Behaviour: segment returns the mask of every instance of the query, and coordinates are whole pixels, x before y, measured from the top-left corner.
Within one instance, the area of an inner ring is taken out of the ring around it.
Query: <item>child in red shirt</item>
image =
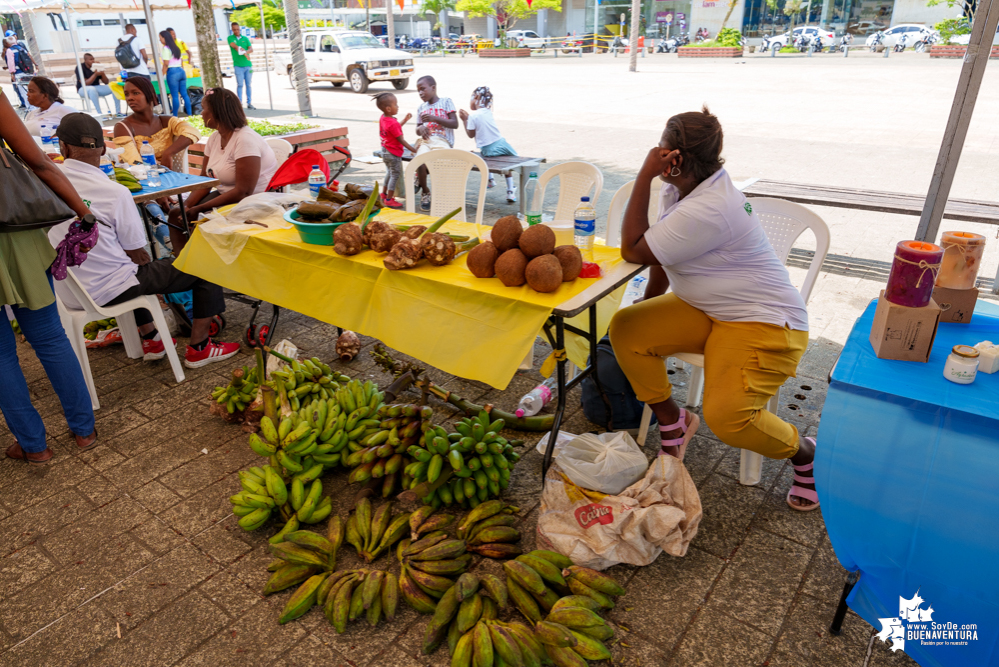
[[[382,93],[375,96],[376,105],[383,114],[379,123],[383,161],[385,162],[387,171],[382,198],[383,205],[390,208],[402,208],[402,204],[394,198],[396,184],[402,177],[402,157],[404,148],[408,149],[414,154],[417,150],[405,141],[403,134],[402,125],[411,119],[412,115],[407,113],[401,123],[395,118],[399,110],[397,98],[393,93]]]

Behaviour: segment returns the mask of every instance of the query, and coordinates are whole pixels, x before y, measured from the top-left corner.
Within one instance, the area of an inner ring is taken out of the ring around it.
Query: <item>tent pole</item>
[[[151,7],[148,0],[143,0],[143,8],[147,24],[147,32],[149,33],[150,45],[156,71],[156,78],[159,84],[160,92],[160,97],[164,114],[170,114],[170,107],[167,100],[166,89],[165,83],[163,77],[159,45],[159,37],[154,24]]]
[[[965,141],[986,66],[990,57],[993,38],[999,25],[999,0],[979,0],[966,54],[929,189],[916,233],[916,240],[935,242]]]
[[[67,24],[67,29],[69,33],[74,55],[75,64],[75,68],[82,84],[81,90],[83,105],[85,111],[89,110],[89,107],[86,82],[83,76],[77,44],[72,25],[69,13],[69,6],[68,1],[64,0],[64,13]],[[99,109],[95,110],[99,113]]]
[[[265,75],[267,79],[267,83],[270,107],[271,110],[274,110],[272,93],[271,88],[270,73],[271,69],[268,55],[266,29],[263,5],[263,1],[261,0],[259,7],[260,8],[262,31],[262,36],[265,60]]]

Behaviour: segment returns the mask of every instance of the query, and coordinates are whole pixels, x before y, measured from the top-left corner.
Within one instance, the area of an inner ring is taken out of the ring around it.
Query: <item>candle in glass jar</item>
[[[901,241],[897,246],[886,290],[886,298],[894,304],[909,307],[924,307],[930,302],[936,276],[944,251],[939,245],[917,241]]]
[[[937,286],[954,289],[970,289],[974,287],[984,251],[986,238],[982,235],[966,232],[943,232],[940,244],[944,250],[944,254],[936,281]]]

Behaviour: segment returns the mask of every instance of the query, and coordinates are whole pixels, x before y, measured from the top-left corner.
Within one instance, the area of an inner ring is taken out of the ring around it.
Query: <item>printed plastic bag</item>
[[[627,432],[608,432],[597,435],[588,433],[578,436],[564,447],[558,457],[560,467],[568,478],[578,486],[590,490],[614,495],[621,492],[641,478],[649,466],[645,455]]]
[[[650,564],[664,551],[672,556],[684,556],[696,532],[703,513],[695,485],[683,464],[674,457],[658,455],[643,478],[617,495],[607,495],[579,488],[563,473],[559,462],[553,463],[546,476],[537,528],[538,548],[556,551],[568,557],[576,564],[600,570],[622,563],[643,566]]]

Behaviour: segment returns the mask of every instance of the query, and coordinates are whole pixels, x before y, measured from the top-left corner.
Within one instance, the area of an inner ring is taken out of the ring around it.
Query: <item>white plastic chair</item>
[[[786,262],[793,244],[805,230],[811,230],[816,239],[816,250],[800,290],[803,300],[807,304],[822,264],[828,252],[830,244],[830,233],[828,227],[818,215],[802,205],[780,199],[760,197],[751,199],[751,205],[758,216],[770,242],[782,264]],[[674,356],[693,366],[687,397],[687,407],[696,407],[701,404],[704,386],[704,356],[700,354],[681,353]],[[744,485],[756,485],[761,479],[762,455],[745,449],[741,451],[740,470],[740,483]],[[644,443],[651,421],[652,410],[646,405],[643,411],[639,433],[640,445]],[[775,414],[779,408],[780,389],[768,402],[766,409]]]
[[[462,209],[453,219],[467,222],[467,213],[465,208],[469,174],[473,168],[478,168],[480,179],[479,192],[476,208],[475,224],[482,224],[488,177],[488,168],[482,158],[470,152],[456,149],[437,149],[414,157],[406,169],[405,182],[410,184],[414,182],[418,168],[424,164],[428,168],[431,194],[431,208],[429,214],[435,217],[440,217],[459,207]],[[416,212],[417,196],[408,196],[406,200],[406,211],[412,213]]]
[[[632,180],[621,186],[615,193],[612,199],[608,213],[608,217],[606,237],[606,246],[611,247],[620,247],[623,218],[636,181]],[[650,225],[657,221],[660,192],[654,180],[650,197],[648,211]]]
[[[55,282],[57,307],[64,328],[78,359],[91,395],[93,409],[98,410],[100,406],[91,371],[82,327],[91,321],[116,317],[127,355],[131,358],[139,358],[143,356],[141,340],[136,327],[133,312],[136,308],[146,308],[152,315],[155,325],[163,340],[167,356],[178,383],[183,382],[185,377],[175,346],[171,344],[170,330],[156,296],[141,296],[113,306],[97,306],[69,268],[66,280]],[[83,306],[82,310],[69,308],[63,298],[67,291]]]
[[[287,140],[279,138],[267,138],[265,140],[267,144],[273,151],[279,167],[283,164],[294,151],[294,146]]]
[[[573,220],[575,209],[579,206],[581,197],[590,195],[590,204],[595,207],[603,186],[603,176],[599,168],[587,162],[581,161],[570,161],[552,167],[541,174],[538,180],[538,186],[534,196],[533,206],[534,210],[541,210],[547,185],[550,180],[557,176],[559,177],[559,196],[553,220]]]

